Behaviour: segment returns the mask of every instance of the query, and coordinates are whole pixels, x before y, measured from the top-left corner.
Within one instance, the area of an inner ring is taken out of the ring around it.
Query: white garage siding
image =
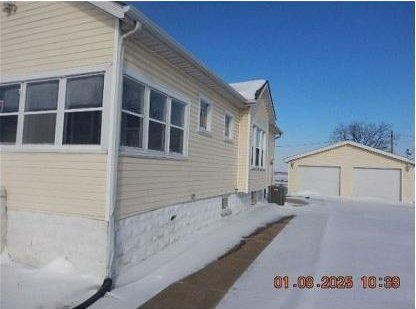
[[[314,193],[319,195],[330,196],[340,196],[340,167],[316,166],[299,166],[299,192],[309,192]]]
[[[391,201],[401,201],[401,170],[399,169],[364,168],[355,167],[353,173],[353,197],[362,197],[379,198]]]

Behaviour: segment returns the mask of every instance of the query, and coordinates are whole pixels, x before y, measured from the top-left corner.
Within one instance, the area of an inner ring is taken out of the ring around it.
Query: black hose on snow
[[[85,309],[87,308],[112,289],[112,279],[110,278],[105,278],[101,286],[96,293],[82,303],[73,308],[74,309]]]

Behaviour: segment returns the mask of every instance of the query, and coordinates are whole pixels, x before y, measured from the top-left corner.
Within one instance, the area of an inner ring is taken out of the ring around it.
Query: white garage
[[[364,197],[379,198],[391,201],[401,201],[401,169],[366,168],[355,167],[353,170],[353,197]]]
[[[299,166],[299,182],[300,192],[308,192],[328,196],[340,196],[340,167],[310,166]]]
[[[336,196],[352,198],[373,198],[386,200],[394,202],[407,202],[414,203],[414,165],[414,161],[408,159],[401,156],[349,141],[345,141],[285,159],[288,164],[288,190],[291,195],[301,195],[313,193],[324,196]]]

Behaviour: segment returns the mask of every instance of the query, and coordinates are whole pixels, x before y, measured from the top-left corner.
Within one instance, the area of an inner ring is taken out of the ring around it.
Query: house
[[[274,142],[279,135],[269,82],[260,80],[229,85],[214,74],[138,10],[121,2],[4,2],[1,14],[1,33],[0,141],[2,202],[2,225],[7,224],[6,240],[9,254],[17,261],[41,266],[61,255],[73,263],[78,271],[102,277],[115,277],[123,265],[142,260],[197,229],[247,208],[263,199],[273,179]]]
[[[338,196],[352,198],[378,198],[396,202],[414,202],[414,162],[403,157],[350,141],[345,141],[285,159],[288,164],[289,186],[289,194],[313,193],[328,196]]]

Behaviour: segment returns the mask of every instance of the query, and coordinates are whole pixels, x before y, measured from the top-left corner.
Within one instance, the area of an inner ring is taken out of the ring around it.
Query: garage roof
[[[284,160],[286,163],[305,157],[333,149],[347,145],[353,146],[367,151],[375,153],[394,159],[405,162],[410,164],[415,165],[414,161],[408,159],[404,157],[394,154],[381,150],[371,147],[358,143],[351,141],[343,141],[328,146],[317,149],[301,154],[285,158]]]

